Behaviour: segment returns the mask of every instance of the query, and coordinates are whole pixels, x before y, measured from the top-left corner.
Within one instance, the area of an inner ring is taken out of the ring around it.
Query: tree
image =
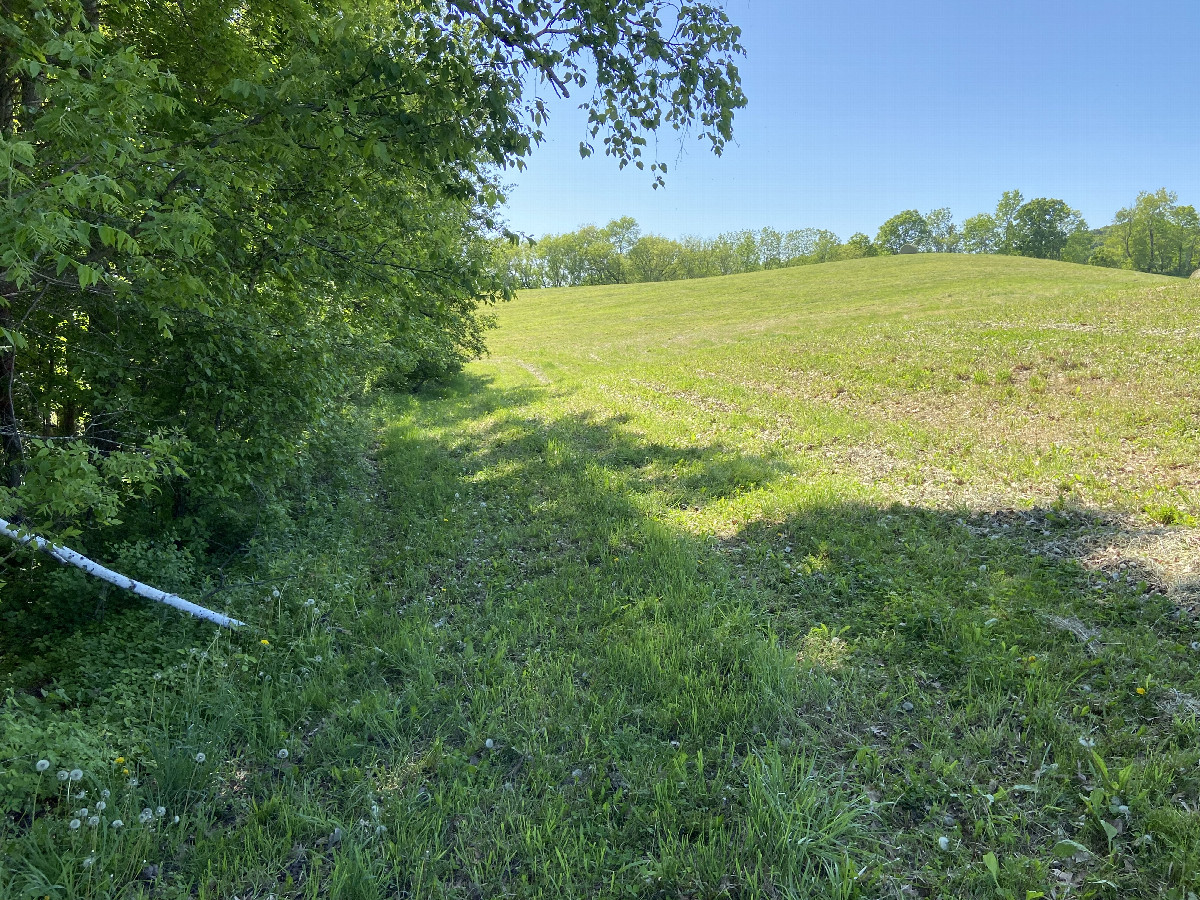
[[[931,234],[927,220],[916,210],[907,210],[890,218],[881,226],[874,243],[896,255],[904,245],[909,244],[920,250],[929,249]]]
[[[646,235],[641,237],[629,252],[628,263],[632,280],[636,282],[656,282],[670,280],[680,277],[679,266],[683,248],[678,242],[655,235]]]
[[[1017,212],[1024,203],[1023,194],[1018,190],[1011,190],[1003,193],[995,209],[994,219],[996,231],[995,246],[994,252],[1002,254],[1013,254],[1013,244],[1014,238],[1013,225]]]
[[[1194,267],[1200,242],[1200,221],[1193,206],[1178,206],[1176,193],[1161,187],[1157,192],[1140,192],[1133,206],[1119,210],[1114,218],[1114,233],[1111,238],[1113,246],[1108,255],[1115,252],[1127,260],[1131,267],[1140,271],[1181,276],[1188,276]]]
[[[985,254],[998,252],[1000,241],[997,223],[992,215],[985,213],[981,213],[964,220],[962,230],[962,248],[969,253],[981,253]]]
[[[1013,216],[1006,241],[1011,247],[1011,252],[1017,255],[1049,259],[1060,259],[1063,251],[1072,235],[1088,230],[1086,224],[1078,212],[1059,199],[1037,198],[1022,205]]]
[[[939,208],[931,211],[924,216],[928,229],[928,249],[934,252],[958,252],[961,240],[954,222],[950,208]]]
[[[270,497],[332,410],[381,370],[420,379],[450,371],[482,350],[482,305],[510,295],[513,280],[494,252],[503,168],[522,165],[546,118],[541,89],[563,94],[595,83],[584,102],[591,138],[621,165],[649,166],[653,185],[661,184],[666,165],[645,155],[646,135],[665,126],[694,132],[718,154],[731,136],[733,114],[745,104],[734,61],[741,52],[738,30],[710,3],[622,0],[602,4],[551,0],[366,0],[353,4],[216,0],[183,8],[144,0],[4,0],[0,28],[0,301],[1,514],[59,534],[115,521],[123,504],[138,503],[161,520],[236,512],[238,504]]]
[[[878,256],[878,249],[868,236],[861,232],[854,234],[843,244],[837,249],[836,258],[841,259],[854,259]]]

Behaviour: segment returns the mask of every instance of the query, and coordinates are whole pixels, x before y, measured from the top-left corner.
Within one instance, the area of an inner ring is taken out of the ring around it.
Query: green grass
[[[438,392],[388,401],[374,457],[310,503],[305,528],[258,544],[239,574],[259,584],[233,592],[233,608],[260,630],[229,638],[130,603],[38,650],[8,659],[10,694],[0,719],[0,793],[9,785],[0,896],[394,897],[1189,897],[1200,891],[1200,629],[1197,624],[1200,284],[1026,259],[916,256],[860,261],[704,281],[529,293],[501,310],[490,357]],[[127,827],[67,828],[75,807],[108,787]],[[52,781],[55,770],[78,764],[82,783]],[[37,782],[33,762],[52,755],[51,778]],[[162,805],[166,815],[142,824],[137,811]]]

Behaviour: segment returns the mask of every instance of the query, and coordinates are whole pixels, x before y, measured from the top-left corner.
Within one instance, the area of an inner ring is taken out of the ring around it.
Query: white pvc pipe
[[[148,599],[165,604],[194,616],[227,628],[242,627],[245,623],[188,601],[177,595],[165,592],[109,569],[68,548],[54,545],[37,535],[22,532],[12,527],[8,521],[0,518],[0,533],[24,545],[32,545],[62,563],[73,566],[116,586]]]

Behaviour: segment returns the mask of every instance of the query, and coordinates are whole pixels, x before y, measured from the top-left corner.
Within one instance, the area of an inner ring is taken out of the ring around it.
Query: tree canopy
[[[342,401],[382,373],[420,379],[451,371],[482,350],[483,305],[511,295],[511,283],[493,255],[504,168],[522,165],[546,120],[545,94],[585,90],[591,137],[580,152],[602,149],[620,165],[648,166],[652,184],[661,184],[667,166],[648,153],[647,135],[666,126],[695,134],[718,154],[732,135],[733,115],[745,103],[735,62],[742,51],[737,27],[712,3],[656,0],[366,0],[352,4],[208,0],[170,5],[138,0],[3,0],[0,21],[0,171],[7,187],[0,205],[0,419],[3,452],[0,514],[61,535],[115,522],[128,502],[155,496],[154,515],[175,520],[267,497]]]

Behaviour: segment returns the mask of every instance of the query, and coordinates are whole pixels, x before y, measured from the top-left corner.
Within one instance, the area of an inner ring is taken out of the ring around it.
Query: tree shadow
[[[1194,736],[1179,701],[1200,694],[1191,644],[1200,634],[1147,568],[1093,565],[1094,542],[1124,526],[1099,510],[1043,508],[990,512],[878,504],[848,479],[793,472],[785,459],[748,456],[723,443],[674,445],[647,439],[623,416],[547,412],[547,387],[507,391],[465,379],[391,435],[382,454],[388,482],[417,510],[412,529],[448,507],[469,525],[464,542],[436,548],[454,561],[409,572],[405,593],[430,600],[448,635],[488,632],[502,638],[510,666],[548,665],[563,680],[544,704],[519,711],[503,666],[483,681],[497,686],[495,721],[529,720],[566,766],[592,767],[633,795],[654,791],[673,746],[700,748],[716,768],[705,777],[733,779],[740,763],[763,752],[814,753],[825,778],[847,778],[886,827],[902,830],[910,852],[948,830],[986,851],[1001,785],[1040,785],[1006,795],[1009,849],[1037,859],[1047,824],[1079,834],[1079,784],[1091,784],[1094,758],[1137,760],[1152,746],[1186,757]],[[469,744],[478,723],[448,704],[430,712],[422,740]],[[579,732],[554,725],[550,708],[572,708],[602,740],[590,754],[579,751]],[[418,671],[416,659],[396,663],[388,678],[395,691]],[[470,437],[448,447],[431,434],[438,429]],[[753,497],[777,494],[779,502],[754,505]],[[1159,792],[1183,786],[1165,775]]]

